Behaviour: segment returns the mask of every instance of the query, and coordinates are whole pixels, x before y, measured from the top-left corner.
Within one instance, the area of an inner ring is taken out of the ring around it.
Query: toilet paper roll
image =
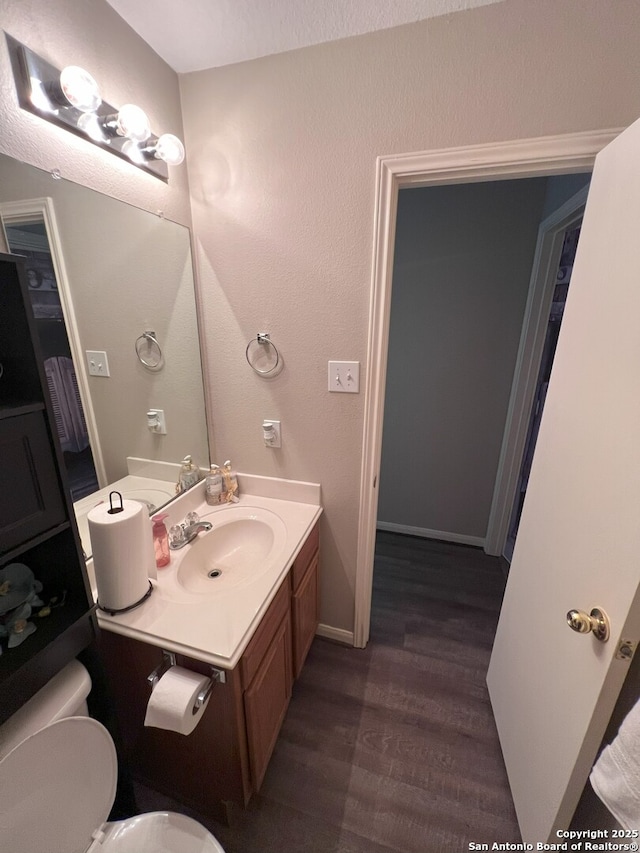
[[[202,706],[193,714],[193,710],[198,694],[208,686],[210,678],[178,666],[173,666],[161,677],[152,691],[147,707],[144,725],[170,730],[186,735],[190,734],[198,724],[208,704],[210,695]]]
[[[154,560],[151,528],[146,506],[134,500],[122,500],[122,512],[110,513],[110,503],[102,503],[90,510],[87,517],[99,605],[106,610],[123,610],[141,601],[149,591],[149,578]]]

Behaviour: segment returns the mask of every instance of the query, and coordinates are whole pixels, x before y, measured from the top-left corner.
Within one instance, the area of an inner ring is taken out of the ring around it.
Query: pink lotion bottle
[[[170,554],[168,532],[164,520],[169,514],[160,514],[152,517],[153,525],[152,533],[153,539],[153,543],[156,566],[160,568],[167,566],[170,561]]]

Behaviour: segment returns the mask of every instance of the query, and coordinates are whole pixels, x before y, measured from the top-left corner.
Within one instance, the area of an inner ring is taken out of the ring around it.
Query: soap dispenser
[[[224,481],[225,502],[229,503],[233,502],[236,503],[240,500],[237,495],[238,489],[238,484],[236,472],[232,470],[231,463],[228,459],[224,464],[222,470]]]
[[[222,471],[217,464],[212,462],[209,475],[205,478],[205,500],[208,505],[220,505],[223,501],[223,476]]]
[[[153,543],[156,566],[160,568],[167,566],[170,561],[170,555],[168,533],[164,520],[169,514],[163,513],[152,517],[153,525],[152,533],[153,539]]]
[[[176,488],[176,492],[181,493],[187,490],[197,483],[202,477],[198,467],[193,463],[191,455],[186,455],[181,464],[178,481]]]

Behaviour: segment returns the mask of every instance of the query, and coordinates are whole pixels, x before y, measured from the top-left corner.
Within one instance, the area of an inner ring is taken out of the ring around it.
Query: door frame
[[[378,157],[376,167],[373,253],[369,313],[363,435],[363,452],[360,485],[357,558],[355,583],[354,646],[364,648],[369,638],[378,495],[378,481],[380,469],[394,250],[398,195],[400,188],[461,183],[591,171],[597,153],[621,132],[619,128],[596,131]]]
[[[588,194],[587,185],[541,222],[539,229],[519,346],[509,402],[484,548],[487,554],[499,556],[503,553],[514,505],[539,371],[542,358],[552,300],[556,283],[556,276],[563,245],[565,231],[582,217]]]
[[[49,196],[12,202],[0,202],[0,225],[6,245],[9,246],[5,226],[17,223],[43,221],[45,226],[67,334],[78,385],[78,391],[81,401],[98,482],[101,488],[108,484],[96,417],[91,397],[87,367],[81,343],[79,328],[72,297],[72,292],[62,249],[62,242],[55,214],[53,199]]]

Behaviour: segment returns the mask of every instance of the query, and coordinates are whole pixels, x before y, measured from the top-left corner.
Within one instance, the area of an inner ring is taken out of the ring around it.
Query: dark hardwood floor
[[[227,828],[199,816],[229,853],[455,853],[468,850],[470,842],[518,842],[520,838],[484,680],[505,583],[498,561],[473,548],[387,533],[378,534],[370,644],[360,651],[316,637],[300,679],[295,686],[289,710],[261,791]],[[137,788],[139,809],[178,807],[148,790]]]

